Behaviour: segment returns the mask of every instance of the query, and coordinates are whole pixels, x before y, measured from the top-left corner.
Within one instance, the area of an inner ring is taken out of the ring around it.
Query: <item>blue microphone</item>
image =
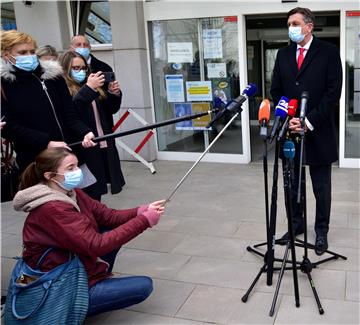
[[[282,96],[280,100],[275,109],[275,118],[273,126],[270,134],[269,143],[273,143],[272,142],[275,137],[277,131],[281,125],[281,121],[283,121],[286,117],[288,113],[288,106],[289,100],[286,96]]]
[[[285,158],[290,159],[294,159],[295,155],[295,146],[293,142],[294,141],[286,140],[283,147],[283,151]]]
[[[241,95],[231,101],[226,105],[224,109],[217,113],[210,123],[206,126],[207,128],[211,127],[214,123],[216,121],[220,119],[225,113],[230,112],[241,112],[241,107],[244,102],[250,97],[254,95],[257,91],[257,87],[255,84],[251,83],[247,85],[247,86],[243,91]]]

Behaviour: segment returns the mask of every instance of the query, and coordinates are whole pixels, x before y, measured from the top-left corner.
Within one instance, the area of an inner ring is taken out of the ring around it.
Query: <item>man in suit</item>
[[[309,95],[305,120],[305,149],[304,153],[305,161],[309,168],[313,190],[316,201],[315,226],[316,237],[315,244],[315,252],[319,255],[323,254],[328,248],[327,235],[329,228],[331,201],[331,164],[338,159],[335,123],[334,118],[335,108],[341,95],[342,79],[342,69],[338,48],[330,43],[318,39],[312,34],[314,26],[314,15],[309,9],[297,7],[288,12],[287,17],[289,38],[293,41],[290,45],[278,51],[274,69],[271,90],[271,94],[275,103],[283,96],[300,100],[302,91],[307,91]],[[295,171],[295,180],[292,186],[293,190],[293,228],[296,236],[304,232],[303,217],[303,212],[300,205],[296,204],[296,194],[298,186],[299,154],[299,142],[296,147],[297,159]],[[293,136],[301,131],[300,119],[296,117],[289,122],[289,128]],[[288,234],[284,234],[283,239],[288,238]]]
[[[70,50],[76,52],[80,54],[86,59],[89,66],[90,66],[91,72],[96,72],[100,71],[105,72],[111,72],[113,71],[111,67],[109,65],[102,61],[98,59],[93,55],[91,53],[91,47],[89,42],[86,36],[82,35],[79,34],[72,37],[70,46]]]

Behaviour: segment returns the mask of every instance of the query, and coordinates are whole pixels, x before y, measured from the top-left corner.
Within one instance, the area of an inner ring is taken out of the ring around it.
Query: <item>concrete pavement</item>
[[[146,231],[123,247],[118,256],[114,269],[118,275],[148,275],[154,279],[154,291],[147,301],[124,310],[110,312],[88,319],[85,324],[306,324],[359,324],[359,214],[360,209],[359,170],[333,168],[333,200],[329,244],[331,250],[348,257],[347,261],[333,260],[319,265],[311,274],[325,311],[325,315],[320,316],[306,275],[298,271],[301,308],[295,308],[292,272],[286,271],[283,278],[274,317],[268,317],[275,289],[278,273],[274,274],[273,286],[266,286],[266,276],[261,276],[247,303],[242,303],[241,298],[250,285],[263,263],[261,258],[247,251],[246,247],[265,240],[264,186],[262,164],[237,165],[200,162],[167,205],[166,213],[158,225]],[[102,201],[112,208],[121,208],[131,207],[168,196],[173,188],[193,164],[189,162],[155,161],[156,174],[152,174],[138,162],[121,162],[127,185],[119,195],[106,195]],[[10,271],[15,261],[11,258],[21,253],[21,233],[25,214],[13,211],[10,201],[1,205],[2,281],[2,295],[6,292]],[[279,172],[277,233],[278,237],[286,231],[287,227],[284,205],[282,174]],[[309,178],[307,182],[308,210],[308,240],[313,243],[315,237],[313,228],[315,205]],[[310,250],[309,257],[314,262],[330,256],[326,254],[320,258]],[[276,256],[282,258],[284,247],[276,246]],[[303,250],[297,247],[297,260],[302,261]],[[272,166],[269,166],[269,184],[272,185]]]

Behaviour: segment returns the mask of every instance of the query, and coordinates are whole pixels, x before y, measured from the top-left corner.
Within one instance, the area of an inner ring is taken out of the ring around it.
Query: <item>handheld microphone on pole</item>
[[[152,124],[148,124],[148,125],[142,127],[121,132],[115,133],[105,134],[104,136],[96,137],[91,140],[96,143],[97,143],[101,141],[125,136],[132,134],[141,132],[152,129],[157,128],[168,125],[178,123],[183,121],[195,119],[204,116],[209,115],[215,110],[209,110],[211,111],[202,112],[190,115],[187,115],[179,117]],[[78,141],[67,145],[70,147],[76,146],[82,144],[82,141]]]
[[[309,98],[309,93],[307,91],[303,91],[301,95],[300,108],[300,120],[303,121],[304,121],[307,108],[307,102]]]
[[[296,113],[298,106],[298,100],[296,99],[292,99],[289,101],[288,108],[288,114],[284,123],[279,133],[278,137],[278,141],[280,141],[283,137],[285,133],[288,128],[289,123],[290,119],[294,117]]]
[[[224,109],[220,110],[210,122],[206,127],[208,128],[212,126],[216,121],[223,117],[226,113],[231,112],[241,112],[241,107],[244,102],[250,97],[254,95],[257,91],[257,87],[254,83],[250,83],[243,91],[241,95],[231,101],[226,105]]]
[[[270,102],[268,99],[264,99],[261,103],[259,108],[258,117],[259,122],[260,126],[260,135],[263,140],[265,140],[267,137],[267,128],[270,117]]]
[[[280,126],[281,121],[285,118],[288,112],[288,106],[289,100],[287,97],[283,96],[282,96],[280,100],[275,109],[275,118],[273,126],[271,132],[269,140],[269,144],[270,142],[271,144],[274,139],[277,131]]]

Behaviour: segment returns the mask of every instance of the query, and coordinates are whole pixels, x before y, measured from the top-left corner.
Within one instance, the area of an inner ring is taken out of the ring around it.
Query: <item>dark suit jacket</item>
[[[334,118],[335,107],[339,100],[341,94],[342,80],[342,70],[340,57],[338,48],[330,43],[320,40],[314,37],[300,70],[298,71],[296,59],[296,54],[297,44],[293,43],[286,47],[279,50],[277,56],[274,69],[271,90],[271,94],[276,105],[282,96],[299,100],[299,108],[301,95],[302,91],[307,91],[309,94],[306,116],[309,121],[314,127],[313,131],[308,130],[306,133],[305,144],[305,155],[306,163],[310,165],[329,164],[338,159],[336,133]],[[300,110],[298,108],[297,117]]]

